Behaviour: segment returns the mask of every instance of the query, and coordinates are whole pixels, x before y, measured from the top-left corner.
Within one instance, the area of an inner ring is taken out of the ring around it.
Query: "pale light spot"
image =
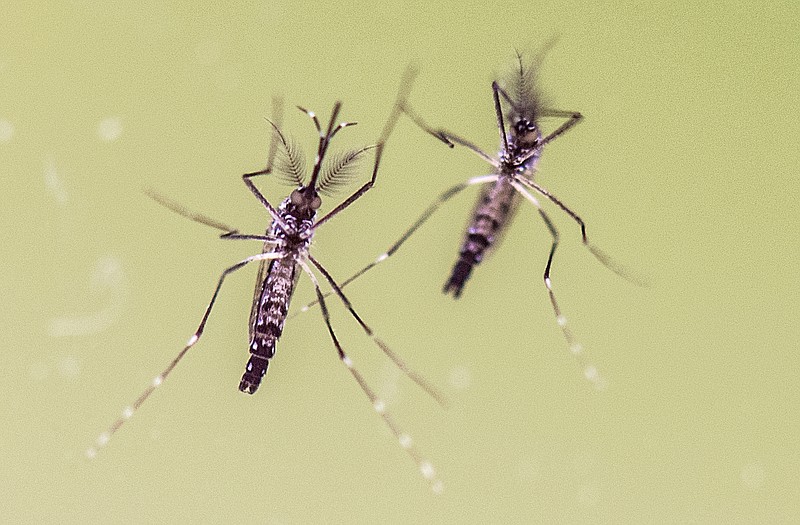
[[[556,320],[559,326],[564,327],[567,323],[567,319],[565,316],[561,315],[559,315]]]
[[[67,193],[63,183],[58,173],[54,160],[51,158],[45,162],[44,175],[45,186],[54,197],[58,204],[64,206],[67,202]]]
[[[412,445],[413,441],[410,435],[404,433],[400,435],[399,440],[400,446],[405,449],[409,449]]]
[[[128,406],[123,409],[122,415],[123,419],[129,419],[133,416],[134,412],[134,408],[130,406]]]
[[[597,369],[594,365],[587,365],[584,371],[584,376],[589,380],[593,382],[599,380],[599,373]]]
[[[548,276],[545,280],[546,287],[549,289],[551,288],[551,280]]]
[[[762,464],[758,462],[754,462],[746,465],[740,470],[740,480],[745,487],[751,490],[757,490],[763,485],[766,476],[764,468]]]
[[[579,503],[585,506],[590,507],[594,507],[598,504],[600,499],[598,489],[595,487],[587,485],[582,485],[584,486],[579,487],[577,498]]]
[[[153,387],[157,387],[161,385],[163,382],[163,377],[162,375],[158,375],[153,379],[152,384]]]
[[[48,327],[48,334],[54,337],[63,337],[82,336],[102,332],[119,320],[122,316],[123,309],[128,293],[126,276],[123,269],[122,262],[116,257],[109,256],[98,259],[90,276],[89,285],[102,297],[107,297],[108,304],[98,310],[84,314],[74,314],[50,319]]]
[[[450,370],[449,381],[452,386],[460,390],[463,390],[469,387],[471,383],[471,372],[467,367],[459,366]]]
[[[48,378],[50,372],[48,367],[43,361],[38,361],[31,364],[29,368],[29,375],[33,380],[38,381],[42,381]]]
[[[380,263],[387,259],[389,256],[389,254],[387,253],[383,253],[377,258],[375,262],[378,263]]]
[[[444,490],[444,486],[442,481],[441,480],[437,480],[432,486],[432,490],[436,495],[442,494]]]
[[[86,450],[85,454],[88,459],[94,459],[97,455],[98,451],[95,447],[91,447]]]
[[[342,360],[342,361],[345,365],[348,368],[352,368],[353,366],[352,360],[347,356],[344,356]]]
[[[301,307],[300,311],[304,313],[305,312],[306,312],[311,308],[308,305]]]
[[[376,399],[373,405],[377,413],[382,414],[384,413],[386,409],[386,405],[385,404],[382,400],[378,399]]]
[[[186,346],[191,346],[195,344],[199,338],[196,333],[188,340]]]
[[[578,355],[582,353],[583,349],[582,345],[579,343],[575,343],[570,346],[570,350],[574,355]]]
[[[12,139],[14,132],[14,128],[13,124],[9,121],[4,119],[0,119],[0,142],[8,142]]]
[[[98,123],[97,131],[98,137],[105,142],[112,142],[117,140],[120,136],[123,129],[121,120],[117,117],[107,117]]]
[[[73,378],[79,375],[80,371],[80,364],[77,358],[73,356],[65,356],[59,363],[58,368],[60,375],[66,377]]]
[[[422,461],[419,468],[424,478],[431,480],[435,475],[435,471],[431,463],[427,461]]]
[[[109,441],[110,439],[110,434],[107,432],[103,432],[103,433],[99,435],[96,441],[96,443],[98,447],[102,447],[106,445]]]

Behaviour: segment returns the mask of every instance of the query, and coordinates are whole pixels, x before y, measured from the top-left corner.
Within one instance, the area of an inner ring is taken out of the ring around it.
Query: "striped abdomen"
[[[454,266],[449,279],[443,289],[444,293],[452,293],[455,298],[460,297],[463,288],[475,265],[480,263],[486,251],[496,243],[517,203],[519,195],[506,178],[502,177],[494,183],[484,189],[476,206],[463,243],[461,247],[458,260]]]
[[[249,350],[251,354],[239,387],[240,391],[250,394],[255,393],[267,371],[268,361],[274,356],[277,342],[281,335],[295,284],[298,276],[297,265],[291,257],[269,261],[266,271],[266,278],[260,280],[261,288],[251,314],[250,339]]]

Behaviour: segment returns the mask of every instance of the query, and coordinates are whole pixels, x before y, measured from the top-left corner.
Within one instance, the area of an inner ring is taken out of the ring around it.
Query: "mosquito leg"
[[[373,187],[376,179],[382,155],[384,144],[380,143],[375,146],[375,160],[372,175],[370,180],[357,190],[340,204],[320,219],[313,224],[313,229],[316,229],[327,221],[349,206]]]
[[[606,386],[595,365],[587,364],[582,354],[583,350],[581,345],[577,343],[567,323],[567,319],[562,313],[553,289],[550,274],[554,255],[559,242],[559,233],[550,219],[544,211],[535,197],[517,182],[512,182],[513,187],[524,197],[534,204],[545,223],[553,239],[544,274],[544,281],[557,322],[561,329],[571,353],[577,358],[585,376],[599,391]]]
[[[283,219],[279,213],[268,201],[250,179],[255,176],[270,173],[263,169],[262,171],[244,174],[241,178],[245,184],[267,210],[274,221],[279,224],[281,228],[287,230],[291,229]]]
[[[583,117],[581,113],[577,112],[564,111],[560,110],[542,110],[542,116],[547,117],[563,117],[569,119],[548,135],[541,141],[540,146],[547,144],[555,139],[582,121]]]
[[[308,258],[326,279],[347,309],[356,320],[365,332],[376,344],[381,350],[396,366],[429,395],[443,407],[447,407],[447,399],[431,382],[415,371],[381,339],[375,334],[371,327],[368,326],[354,309],[349,299],[345,296],[340,287],[321,263],[309,254]]]
[[[193,221],[226,232],[219,236],[223,239],[254,240],[259,240],[263,242],[276,242],[276,240],[265,235],[260,235],[240,234],[237,229],[232,228],[205,215],[191,211],[174,201],[160,194],[154,190],[148,188],[144,190],[146,194],[158,203],[172,211],[180,215]]]
[[[639,286],[647,286],[646,281],[639,277],[633,276],[629,270],[612,259],[600,249],[588,241],[585,223],[578,215],[547,190],[533,181],[524,179],[517,179],[521,183],[550,200],[570,216],[574,220],[579,224],[583,243],[598,261],[615,273],[628,281]]]
[[[492,81],[493,96],[498,123],[498,127],[503,145],[503,151],[508,151],[509,148],[508,143],[508,139],[505,128],[502,109],[499,97],[499,92],[501,89],[496,81]]]
[[[383,129],[377,143],[373,146],[375,149],[375,159],[371,179],[339,205],[316,222],[313,227],[315,229],[322,225],[362,196],[374,186],[376,179],[382,155],[385,144],[394,128],[404,107],[414,79],[416,75],[416,70],[410,66],[404,74],[392,112]],[[334,134],[343,127],[355,123],[342,123],[333,132]]]
[[[454,185],[443,192],[400,237],[388,250],[380,255],[373,261],[341,283],[340,288],[344,288],[370,270],[393,255],[444,203],[452,198],[468,187],[473,185],[497,181],[498,175],[486,175],[472,178],[465,182]],[[314,301],[300,308],[299,313],[306,312],[319,301]],[[323,297],[329,297],[333,292],[326,292]]]
[[[398,441],[400,445],[417,465],[424,478],[429,481],[434,492],[441,493],[443,489],[443,483],[436,478],[436,474],[432,464],[421,455],[414,445],[411,436],[403,431],[395,422],[387,410],[385,402],[378,397],[354,365],[351,359],[344,351],[332,327],[327,307],[317,279],[306,262],[298,259],[298,263],[309,276],[314,286],[325,323],[338,354],[339,358],[359,385],[361,389],[368,398],[375,410]]]
[[[91,459],[95,457],[100,449],[107,444],[110,439],[126,421],[130,419],[134,414],[144,403],[158,386],[160,386],[185,355],[199,340],[203,333],[205,326],[226,276],[251,262],[259,260],[277,259],[283,257],[283,253],[271,253],[267,252],[249,257],[225,269],[219,279],[211,299],[207,306],[201,321],[196,331],[189,339],[185,346],[161,373],[154,378],[151,383],[132,404],[124,408],[122,414],[108,429],[97,438],[95,445],[86,451],[87,457]]]
[[[406,103],[403,106],[402,110],[414,123],[424,131],[443,142],[452,148],[457,144],[467,148],[491,165],[495,167],[499,167],[498,161],[473,143],[455,134],[443,129],[435,129],[431,127]]]

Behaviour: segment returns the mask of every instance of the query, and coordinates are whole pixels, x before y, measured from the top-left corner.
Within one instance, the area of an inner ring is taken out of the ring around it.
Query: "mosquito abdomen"
[[[458,260],[455,264],[450,276],[443,289],[444,293],[452,293],[454,298],[459,298],[474,266],[480,263],[486,253],[495,243],[505,227],[518,199],[518,194],[507,180],[500,178],[493,184],[484,189],[478,201],[461,247]]]
[[[275,354],[276,344],[282,333],[291,298],[297,277],[296,263],[290,258],[273,261],[270,265],[269,270],[262,287],[262,292],[253,307],[258,309],[252,317],[251,335],[249,349],[251,356],[247,364],[239,386],[240,391],[251,394],[257,391],[267,370],[269,361]]]

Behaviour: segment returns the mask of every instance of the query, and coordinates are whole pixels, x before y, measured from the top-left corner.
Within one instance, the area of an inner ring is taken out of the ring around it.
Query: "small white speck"
[[[377,258],[375,262],[378,263],[380,263],[387,259],[389,257],[388,253],[383,253]]]
[[[545,283],[547,288],[550,289],[551,287],[551,280],[549,277],[545,279]]]
[[[582,345],[578,343],[575,343],[570,346],[570,350],[574,355],[578,355],[582,353],[583,349]]]
[[[560,314],[557,318],[557,322],[559,326],[563,327],[567,324],[567,320],[565,316],[561,315]]]
[[[315,166],[319,165],[320,159],[319,155],[316,155],[314,164]]]
[[[14,132],[14,128],[13,124],[9,121],[4,119],[0,119],[0,142],[8,142],[12,139]]]
[[[314,114],[316,113],[312,111],[308,111],[308,115],[312,118],[313,118],[317,115]]]
[[[131,418],[134,412],[134,411],[133,407],[129,406],[127,408],[126,406],[122,413],[122,417],[127,420]]]
[[[304,306],[299,310],[304,313],[305,311],[306,313],[309,309],[309,306],[305,305],[307,306]]]
[[[348,368],[352,368],[353,364],[351,360],[348,356],[344,356],[344,357],[342,360],[346,367]]]
[[[593,382],[599,380],[599,373],[596,367],[592,365],[588,365],[584,371],[584,376],[589,380]]]
[[[763,485],[765,478],[765,471],[761,463],[757,462],[753,462],[744,466],[740,472],[740,479],[744,487],[751,490],[757,490]]]
[[[97,437],[96,443],[98,447],[102,447],[106,445],[110,439],[110,435],[108,432],[104,432]]]
[[[163,377],[162,375],[158,375],[153,379],[152,384],[153,387],[157,387],[161,385],[163,382]]]
[[[435,471],[431,463],[427,461],[420,462],[420,470],[423,476],[427,479],[431,479],[435,476]]]
[[[188,340],[186,346],[191,346],[195,344],[199,338],[196,333]]]
[[[471,383],[471,371],[466,367],[460,366],[458,367],[454,367],[450,372],[449,381],[452,386],[458,389],[463,390],[469,387]]]
[[[95,447],[91,447],[86,450],[85,454],[88,459],[94,459],[97,455],[98,451]]]
[[[98,124],[97,133],[100,139],[106,142],[112,142],[117,140],[122,133],[122,129],[123,129],[121,120],[117,117],[109,117],[104,119]]]
[[[444,489],[444,485],[442,481],[438,480],[432,485],[432,490],[435,494],[439,495],[443,493]]]
[[[385,404],[382,400],[378,399],[374,402],[374,409],[375,409],[377,413],[382,414],[384,413],[386,408]]]
[[[399,438],[399,442],[401,447],[405,449],[409,449],[412,445],[413,441],[410,435],[406,434],[401,434]]]

